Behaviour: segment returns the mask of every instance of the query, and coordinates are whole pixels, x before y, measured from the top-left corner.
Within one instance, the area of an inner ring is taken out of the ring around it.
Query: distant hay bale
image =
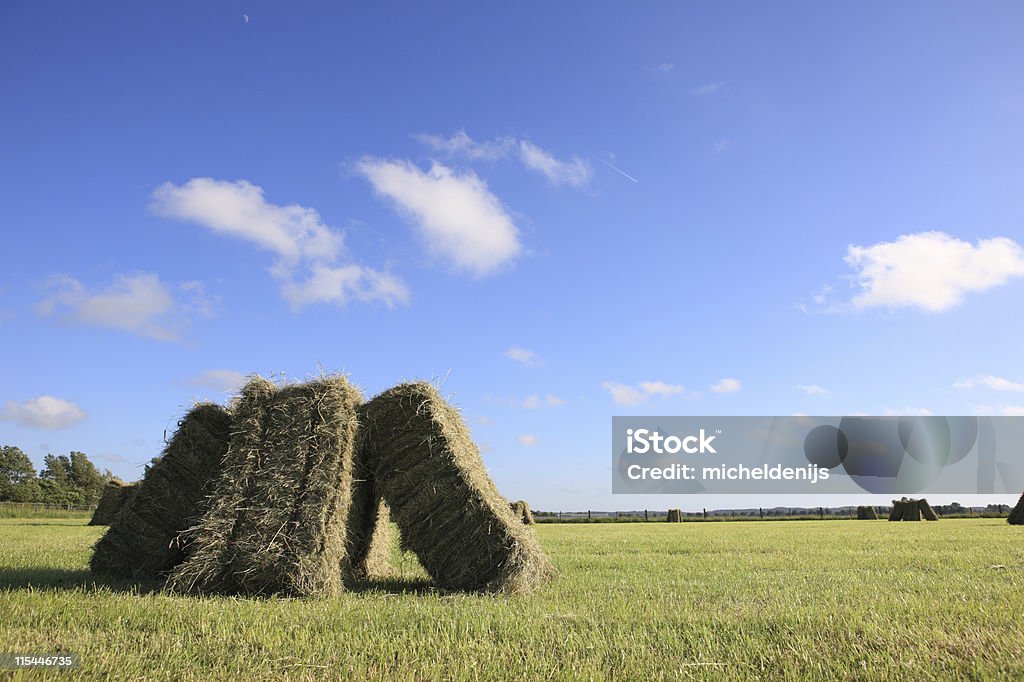
[[[193,407],[178,424],[178,428],[162,454],[148,470],[145,477],[113,520],[105,535],[96,544],[89,566],[93,571],[131,578],[156,578],[171,570],[184,559],[187,547],[177,539],[179,534],[199,520],[203,512],[203,502],[212,480],[219,471],[230,439],[232,419],[228,411],[216,404],[202,403]]]
[[[137,488],[137,484],[128,484],[116,478],[112,478],[104,487],[93,515],[88,525],[110,525],[113,521],[117,514]]]
[[[509,506],[515,517],[521,519],[522,523],[526,525],[534,525],[535,521],[529,504],[524,500],[520,500],[515,502],[511,502]]]
[[[857,520],[876,520],[878,517],[876,510],[873,506],[857,506]]]
[[[669,509],[667,515],[666,521],[672,523],[677,523],[683,521],[682,513],[680,509]]]
[[[437,586],[443,589],[518,593],[527,592],[553,577],[555,571],[531,531],[516,517],[488,475],[478,450],[457,411],[447,403],[431,385],[422,382],[401,384],[375,397],[360,409],[360,441],[367,444],[367,461],[371,463],[372,474],[401,533],[403,544],[414,552]]]
[[[905,501],[897,500],[892,500],[892,509],[889,516],[888,521],[902,521],[904,513]]]
[[[922,498],[917,501],[918,510],[921,517],[928,521],[937,521],[938,517],[931,506],[925,498]]]
[[[918,504],[918,500],[911,499],[905,501],[904,504],[903,521],[921,521],[921,510]]]
[[[346,552],[346,526],[350,510],[357,419],[355,409],[362,397],[342,376],[332,376],[279,389],[259,376],[244,386],[234,406],[235,424],[223,469],[215,484],[210,506],[200,523],[187,534],[194,539],[194,552],[170,576],[167,587],[181,593],[274,594],[293,596],[336,595],[345,589],[342,581]]]
[[[1024,493],[1016,505],[1011,511],[1007,520],[1010,525],[1024,525]]]

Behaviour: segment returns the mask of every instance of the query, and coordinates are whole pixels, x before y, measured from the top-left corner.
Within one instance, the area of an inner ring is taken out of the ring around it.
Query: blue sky
[[[0,441],[19,445],[34,458],[78,448],[124,478],[137,478],[183,411],[196,399],[225,400],[238,377],[253,372],[301,378],[319,370],[346,371],[368,396],[405,379],[433,379],[461,409],[502,492],[542,508],[689,508],[799,503],[790,499],[614,497],[610,494],[609,422],[613,414],[1024,414],[1021,298],[1024,293],[1024,46],[1019,39],[1024,9],[1019,3],[648,3],[639,9],[619,3],[412,4],[394,8],[333,3],[6,3],[0,9],[0,124],[1,323],[4,327]]]

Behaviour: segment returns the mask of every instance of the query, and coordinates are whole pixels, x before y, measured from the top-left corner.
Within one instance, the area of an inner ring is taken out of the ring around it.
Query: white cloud
[[[275,252],[287,263],[294,264],[302,260],[332,260],[338,256],[342,248],[342,236],[325,225],[316,210],[294,204],[285,206],[274,205],[265,200],[263,189],[244,180],[233,182],[216,180],[212,178],[193,178],[180,187],[168,182],[157,188],[153,193],[150,207],[156,214],[197,223],[215,231],[242,238]]]
[[[796,388],[807,395],[826,395],[830,393],[829,389],[814,384],[809,385],[797,385]]]
[[[742,386],[740,381],[734,378],[724,378],[710,387],[713,392],[718,393],[732,393],[741,390]]]
[[[517,143],[513,137],[501,137],[492,141],[478,142],[474,140],[463,130],[458,130],[450,137],[446,138],[440,135],[424,134],[417,134],[412,137],[436,151],[451,156],[460,156],[475,160],[495,160],[507,156]]]
[[[685,388],[680,385],[670,384],[660,381],[650,381],[646,382],[641,382],[639,386],[642,392],[648,395],[660,395],[665,396],[684,393]]]
[[[504,352],[504,356],[513,360],[526,367],[535,367],[542,364],[542,359],[535,353],[526,349],[518,347],[512,347]]]
[[[602,386],[611,396],[614,403],[621,405],[636,405],[645,402],[652,396],[658,396],[665,397],[685,393],[686,389],[682,386],[659,381],[645,381],[639,383],[636,387],[614,382],[605,382]]]
[[[986,387],[993,390],[1000,391],[1010,391],[1017,392],[1024,391],[1024,384],[1012,381],[1001,377],[990,375],[984,375],[961,380],[954,383],[953,387],[959,389],[972,389],[979,386]]]
[[[663,73],[667,73],[671,71],[675,68],[675,63],[665,63],[658,64],[655,68],[656,70]]]
[[[524,434],[517,436],[517,441],[522,445],[530,447],[535,446],[539,443],[539,439],[537,436],[529,434]]]
[[[378,194],[392,201],[401,213],[412,221],[429,249],[448,260],[456,267],[480,276],[488,274],[515,259],[522,251],[518,229],[497,198],[488,189],[486,183],[470,170],[461,175],[436,162],[427,173],[409,162],[365,157],[357,165],[357,171],[370,182]]]
[[[175,298],[170,289],[161,282],[155,273],[138,273],[131,275],[118,275],[109,286],[92,292],[76,279],[65,275],[54,276],[47,284],[52,294],[37,305],[37,312],[43,316],[57,314],[66,319],[85,324],[122,330],[138,335],[165,341],[179,341],[193,314],[209,314],[211,305],[199,283],[189,282],[179,287],[183,292],[182,299]]]
[[[395,276],[355,264],[336,265],[344,251],[343,234],[326,225],[317,210],[295,204],[281,206],[267,202],[262,188],[244,180],[234,182],[203,178],[194,178],[180,186],[166,182],[153,193],[150,209],[159,215],[194,222],[216,232],[238,237],[276,254],[278,259],[271,271],[280,283],[283,296],[294,309],[313,303],[332,303],[341,307],[353,300],[364,302],[379,301],[390,307],[408,301],[408,292],[404,284]]]
[[[926,408],[907,406],[907,407],[896,409],[886,407],[884,413],[885,416],[932,416],[932,411]]]
[[[712,82],[708,83],[702,84],[691,89],[691,94],[695,96],[705,96],[719,94],[724,89],[725,83],[723,82]]]
[[[189,379],[190,384],[201,387],[223,392],[232,392],[239,388],[246,380],[246,375],[238,371],[226,369],[206,370],[200,374]]]
[[[567,184],[576,187],[581,187],[589,183],[593,173],[590,164],[586,161],[575,156],[569,161],[561,161],[545,150],[526,140],[521,140],[519,146],[520,159],[527,167],[544,175],[552,184],[557,185]]]
[[[61,429],[70,427],[80,422],[86,418],[86,413],[75,403],[48,395],[44,395],[21,403],[9,400],[0,415],[0,420],[12,421],[21,425],[46,429]]]
[[[564,405],[565,401],[557,396],[552,394],[548,394],[542,398],[540,395],[532,395],[525,398],[522,403],[522,407],[526,409],[539,409],[547,407],[558,407]]]
[[[882,242],[866,247],[850,245],[844,261],[855,270],[855,278],[861,290],[851,301],[857,309],[876,306],[897,307],[916,307],[935,313],[957,306],[968,292],[980,292],[1005,283],[1012,278],[1024,275],[1024,248],[1009,238],[1000,237],[980,240],[974,245],[941,232],[925,232],[900,236],[895,242]]]
[[[727,151],[733,147],[734,143],[731,139],[725,138],[721,138],[715,142],[712,148],[712,154],[718,155]]]
[[[295,310],[311,303],[334,303],[342,307],[353,300],[364,302],[382,302],[389,307],[407,303],[409,299],[409,292],[404,282],[391,274],[352,264],[337,267],[319,264],[315,264],[310,267],[310,275],[304,282],[288,281],[282,285],[282,294]]]
[[[1024,405],[1013,405],[1006,404],[999,406],[979,405],[974,408],[975,414],[985,416],[1024,416]]]

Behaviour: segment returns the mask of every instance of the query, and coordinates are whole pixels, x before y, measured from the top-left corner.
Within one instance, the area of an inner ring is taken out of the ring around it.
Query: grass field
[[[166,596],[145,585],[94,582],[86,569],[90,546],[103,532],[79,519],[0,519],[0,651],[41,653],[63,651],[79,654],[83,667],[61,676],[180,679],[372,678],[401,679],[767,679],[1021,679],[1024,675],[1024,530],[996,519],[949,520],[938,523],[820,522],[546,525],[537,528],[540,540],[562,573],[556,582],[533,595],[518,598],[439,594],[429,589],[414,558],[404,557],[400,578],[331,600],[188,598]]]

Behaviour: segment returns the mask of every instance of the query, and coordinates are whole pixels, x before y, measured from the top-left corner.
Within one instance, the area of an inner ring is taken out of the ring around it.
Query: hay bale
[[[515,502],[511,502],[509,506],[515,516],[521,520],[524,525],[534,525],[535,521],[529,504],[524,500],[520,500]]]
[[[516,593],[529,591],[554,576],[554,569],[532,534],[514,514],[489,477],[478,450],[457,411],[447,403],[431,385],[422,382],[401,384],[380,394],[360,408],[360,441],[365,445],[373,476],[400,530],[404,544],[413,551],[439,588],[457,590],[478,590]]]
[[[921,512],[917,499],[909,499],[904,502],[904,511],[902,521],[921,521]]]
[[[278,594],[293,596],[334,595],[343,591],[342,574],[347,549],[346,526],[350,510],[357,422],[355,409],[361,394],[342,377],[332,376],[279,389],[258,376],[243,388],[235,406],[235,426],[221,475],[216,481],[209,509],[200,523],[187,534],[194,539],[194,553],[169,576],[168,588],[181,593]]]
[[[937,521],[938,517],[931,506],[925,498],[922,498],[917,501],[919,515],[928,521]]]
[[[116,478],[112,478],[104,487],[93,515],[87,525],[110,525],[120,510],[137,488],[137,484],[128,484]]]
[[[900,500],[892,500],[892,509],[889,516],[888,521],[899,521],[903,520],[905,502]]]
[[[1016,505],[1011,511],[1007,519],[1008,523],[1012,525],[1024,525],[1024,493]]]
[[[376,511],[368,523],[356,522],[355,527],[351,519],[354,514],[355,502],[350,517],[348,536],[348,555],[342,566],[342,577],[349,583],[367,580],[378,580],[390,577],[395,573],[392,559],[395,540],[391,525],[390,511],[384,499],[378,499],[376,507]]]
[[[876,510],[873,506],[857,506],[857,520],[877,520],[878,516]]]
[[[148,469],[145,477],[114,519],[106,533],[96,544],[90,563],[92,571],[132,578],[156,578],[172,569],[184,559],[187,547],[177,540],[179,533],[198,521],[203,511],[203,501],[209,489],[209,484],[219,471],[230,439],[232,417],[223,407],[209,403],[201,403],[192,408],[178,424],[178,428],[162,454]]]
[[[677,523],[683,521],[682,513],[680,509],[669,509],[667,515],[666,521],[672,523]]]

